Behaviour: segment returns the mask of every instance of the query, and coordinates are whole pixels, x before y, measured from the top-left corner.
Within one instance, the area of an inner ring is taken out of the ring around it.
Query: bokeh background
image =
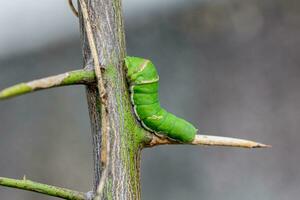
[[[157,66],[161,78],[160,103],[170,111],[194,123],[202,133],[250,139],[274,145],[272,149],[260,149],[250,150],[212,147],[166,146],[144,150],[142,160],[142,200],[180,200],[184,199],[219,200],[283,200],[298,199],[300,195],[300,137],[299,133],[300,127],[300,1],[296,0],[164,0],[147,1],[133,0],[123,0],[125,17],[128,54],[150,58]],[[92,153],[89,120],[84,86],[74,86],[39,92],[6,101],[0,102],[0,176],[19,178],[26,177],[33,180],[88,192],[92,186]],[[56,0],[16,0],[2,2],[0,9],[0,89],[21,82],[80,68],[82,63],[79,36],[78,21],[72,14],[66,1]],[[51,200],[56,198],[47,197],[29,192],[0,187],[0,199],[31,200]]]

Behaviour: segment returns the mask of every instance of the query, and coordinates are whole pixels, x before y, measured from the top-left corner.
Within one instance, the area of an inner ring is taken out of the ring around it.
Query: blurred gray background
[[[184,199],[219,200],[283,200],[298,199],[300,194],[300,134],[300,93],[299,89],[300,79],[300,2],[296,0],[193,0],[157,0],[153,1],[123,0],[126,30],[128,54],[150,58],[157,66],[161,78],[160,103],[170,111],[194,123],[202,133],[250,139],[274,145],[272,149],[260,149],[250,150],[212,147],[167,146],[144,150],[142,160],[142,200],[180,200]],[[30,179],[37,181],[84,191],[90,190],[92,183],[92,153],[89,121],[84,86],[76,86],[42,91],[0,103],[0,176],[15,178],[22,178],[24,174]],[[77,20],[68,8],[67,1],[55,0],[25,1],[16,0],[2,2],[0,9],[0,89],[21,82],[80,68],[82,63]],[[24,191],[0,187],[0,199],[31,200],[56,199]]]

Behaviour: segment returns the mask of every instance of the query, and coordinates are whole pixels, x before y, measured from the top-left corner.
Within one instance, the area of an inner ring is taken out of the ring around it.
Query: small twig
[[[44,184],[35,182],[28,180],[24,177],[24,179],[22,180],[0,177],[0,185],[8,187],[20,189],[39,193],[44,194],[50,196],[58,197],[63,199],[74,200],[86,200],[87,198],[86,194],[82,192],[75,191],[59,187]]]
[[[73,0],[68,0],[68,3],[71,9],[71,10],[76,17],[78,17],[78,15],[79,17],[78,12],[73,3]]]
[[[61,74],[40,79],[32,81],[25,83],[21,83],[5,89],[1,91],[0,92],[0,100],[10,98],[35,91],[51,88],[69,85],[82,84],[89,84],[95,82],[96,80],[94,71],[88,70],[77,70]]]
[[[267,145],[248,140],[234,138],[226,137],[215,136],[203,135],[196,135],[195,139],[192,142],[188,143],[183,143],[185,144],[196,145],[217,146],[237,147],[246,148],[263,148],[272,147],[269,145]],[[151,147],[159,145],[172,144],[184,144],[167,138],[161,138],[153,134],[153,136],[151,142],[146,146]]]
[[[99,93],[100,95],[102,107],[101,113],[102,131],[102,135],[101,161],[104,169],[102,172],[100,181],[97,189],[97,193],[95,199],[100,200],[108,174],[108,168],[110,160],[109,159],[110,150],[109,131],[110,127],[109,122],[107,106],[107,94],[106,90],[104,86],[104,82],[101,70],[100,62],[98,56],[97,48],[95,42],[94,34],[93,33],[89,15],[87,7],[85,0],[79,0],[82,13],[85,27],[89,45],[93,59],[94,63],[94,67],[97,79]]]
[[[94,62],[94,67],[98,83],[99,90],[101,99],[103,104],[105,104],[106,100],[105,97],[106,93],[106,90],[104,86],[103,76],[102,75],[100,63],[98,56],[97,48],[96,46],[94,37],[90,20],[89,15],[87,8],[87,6],[84,0],[79,0],[82,12],[86,30],[89,44],[91,52]]]

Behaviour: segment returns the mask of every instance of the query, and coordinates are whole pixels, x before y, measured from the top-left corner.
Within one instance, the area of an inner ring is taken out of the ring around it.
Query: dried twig
[[[73,0],[68,0],[68,3],[71,9],[71,10],[76,17],[78,17],[78,15],[79,17],[78,12],[73,3]]]
[[[97,79],[98,87],[98,88],[100,95],[102,107],[101,113],[102,117],[101,119],[102,125],[102,138],[101,159],[104,169],[102,172],[100,182],[98,186],[97,193],[95,198],[96,200],[101,198],[103,191],[104,186],[108,175],[109,157],[109,150],[110,146],[109,137],[109,128],[110,128],[108,115],[107,102],[107,95],[106,90],[104,86],[104,82],[101,70],[100,62],[99,61],[98,54],[93,33],[90,19],[87,7],[85,0],[79,0],[82,13],[85,27],[88,40],[91,52],[94,62],[94,67]]]

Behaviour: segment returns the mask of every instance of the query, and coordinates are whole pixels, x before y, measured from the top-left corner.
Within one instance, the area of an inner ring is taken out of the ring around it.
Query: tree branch
[[[263,148],[272,147],[269,145],[263,144],[248,140],[234,138],[226,137],[215,136],[205,135],[196,135],[195,139],[192,142],[188,143],[182,143],[166,138],[162,138],[152,134],[153,135],[151,140],[147,147],[152,147],[160,145],[171,144],[185,144],[196,145],[217,146],[237,147],[246,148]]]
[[[44,184],[35,182],[28,180],[24,177],[24,179],[22,180],[0,177],[0,185],[8,187],[20,189],[39,193],[44,194],[50,196],[58,197],[63,199],[74,200],[86,200],[88,199],[86,194],[82,192],[75,191],[59,187]]]
[[[102,144],[101,153],[101,160],[103,168],[104,168],[102,172],[100,181],[97,190],[95,199],[99,200],[102,196],[104,187],[108,174],[108,166],[110,161],[109,156],[110,144],[109,137],[110,123],[108,113],[107,96],[107,92],[105,87],[99,59],[99,57],[92,28],[88,10],[85,0],[79,0],[80,6],[82,13],[85,28],[88,40],[89,46],[92,56],[94,63],[94,68],[97,80],[98,91],[100,95],[102,108],[101,113],[101,119],[102,125],[101,129],[102,133],[102,137],[101,146]]]
[[[0,100],[9,98],[39,90],[55,87],[70,85],[79,84],[90,84],[96,82],[96,76],[94,71],[90,70],[86,70],[78,70],[65,73],[36,80],[29,82],[25,83],[21,83],[0,91]],[[195,140],[187,144],[196,145],[221,146],[237,147],[248,148],[260,148],[271,147],[267,145],[247,140],[232,138],[216,136],[200,135],[196,135]],[[181,144],[178,142],[174,141],[167,138],[162,138],[155,135],[153,134],[151,141],[147,146],[150,147],[167,144]],[[105,157],[106,152],[101,156]]]
[[[90,70],[83,70],[85,69],[81,70],[72,71],[57,75],[44,78],[32,81],[25,83],[21,83],[5,89],[1,91],[0,92],[0,100],[1,100],[14,97],[20,95],[44,89],[55,87],[70,85],[79,84],[89,84],[95,82],[95,75],[94,71]]]

